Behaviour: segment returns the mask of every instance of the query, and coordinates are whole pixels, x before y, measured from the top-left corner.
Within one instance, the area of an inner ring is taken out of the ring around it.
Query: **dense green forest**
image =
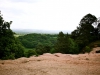
[[[19,40],[25,48],[25,54],[28,58],[30,55],[29,53],[31,52],[32,53],[33,51],[33,55],[35,53],[37,55],[44,54],[42,53],[47,53],[51,52],[54,48],[55,43],[56,45],[57,39],[57,34],[41,34],[34,33],[30,34],[27,34],[23,36],[19,36],[18,38]],[[32,54],[31,53],[31,55],[32,55]]]
[[[35,48],[40,45],[53,47],[56,42],[57,36],[56,34],[50,35],[52,34],[41,34],[33,33],[31,34],[27,34],[23,36],[19,36],[18,38],[23,45],[24,47],[29,48]]]
[[[95,16],[91,14],[87,14],[81,19],[78,27],[69,34],[68,33],[64,34],[62,31],[57,34],[38,34],[36,33],[26,34],[22,36],[18,36],[16,37],[14,32],[10,29],[10,24],[11,26],[12,21],[8,22],[4,21],[1,12],[0,14],[0,59],[13,59],[21,57],[29,57],[33,55],[37,55],[36,56],[40,55],[44,53],[59,53],[72,54],[76,54],[81,53],[90,52],[92,48],[96,46],[100,46],[100,18],[96,18]]]

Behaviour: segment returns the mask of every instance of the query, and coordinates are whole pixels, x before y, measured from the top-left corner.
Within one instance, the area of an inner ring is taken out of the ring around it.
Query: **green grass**
[[[17,37],[21,36],[18,34],[13,35],[16,37]]]
[[[24,36],[26,34],[21,34],[15,33],[14,35],[15,37]]]
[[[24,34],[14,34],[15,37],[24,36]]]

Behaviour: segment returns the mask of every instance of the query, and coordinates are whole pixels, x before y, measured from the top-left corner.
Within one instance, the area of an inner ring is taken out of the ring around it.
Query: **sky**
[[[3,15],[4,20],[10,22],[8,21],[13,21],[13,23],[11,25],[11,29],[35,29],[42,30],[59,31],[71,31],[75,30],[78,25],[79,27],[79,23],[80,21],[86,14],[91,13],[91,14],[96,16],[97,18],[100,17],[100,0],[0,0],[0,8],[1,12]]]

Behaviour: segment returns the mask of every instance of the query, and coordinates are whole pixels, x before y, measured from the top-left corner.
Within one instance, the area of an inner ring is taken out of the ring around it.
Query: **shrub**
[[[37,52],[34,50],[28,50],[25,54],[26,57],[30,57],[30,56],[34,55],[38,56]]]
[[[5,60],[10,59],[14,60],[15,59],[15,55],[16,54],[12,53],[8,56],[7,54],[6,56],[1,59]]]
[[[91,50],[92,49],[88,46],[86,46],[84,50],[84,51],[89,53]]]

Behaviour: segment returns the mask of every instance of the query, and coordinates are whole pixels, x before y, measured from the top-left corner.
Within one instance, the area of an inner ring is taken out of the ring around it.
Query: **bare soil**
[[[95,48],[94,48],[92,52],[89,55],[88,53],[84,54],[73,55],[71,54],[65,54],[57,53],[53,54],[47,53],[37,57],[33,56],[29,58],[27,58],[23,57],[15,60],[0,60],[0,75],[100,75],[100,53],[96,53],[94,52],[98,49],[100,50],[100,48]]]

